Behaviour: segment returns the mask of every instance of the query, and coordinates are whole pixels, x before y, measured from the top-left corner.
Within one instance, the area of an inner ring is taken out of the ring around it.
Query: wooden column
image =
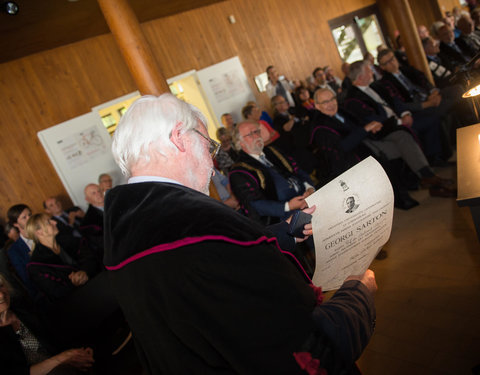
[[[417,26],[414,19],[408,0],[381,0],[383,6],[388,7],[391,13],[395,15],[395,20],[400,33],[402,42],[405,47],[406,52],[410,64],[424,73],[433,85],[434,81],[430,70],[428,64],[422,44],[417,31]]]
[[[161,73],[149,46],[143,34],[136,16],[126,0],[97,0],[108,25],[117,43],[141,94],[159,95],[166,92],[170,92],[167,82]]]

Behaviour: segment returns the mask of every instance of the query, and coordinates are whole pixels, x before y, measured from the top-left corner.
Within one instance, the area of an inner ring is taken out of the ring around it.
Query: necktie
[[[278,81],[276,87],[276,95],[280,95],[286,99],[287,101],[287,96],[286,91],[281,82],[282,81]]]
[[[392,117],[398,118],[395,113],[385,101],[372,89],[368,86],[367,86],[364,91],[367,95],[371,97],[374,101],[381,105],[387,114],[388,117]]]
[[[336,113],[334,117],[338,120],[343,123],[345,123],[345,121],[344,117],[340,115],[337,113]]]
[[[405,76],[401,73],[400,72],[397,76],[397,77],[402,85],[408,90],[411,96],[421,101],[422,101],[426,100],[427,96],[420,88],[413,83]]]
[[[267,160],[264,154],[261,154],[259,157],[259,158],[262,163],[263,164],[267,166],[267,167],[271,167],[274,165],[269,161]]]

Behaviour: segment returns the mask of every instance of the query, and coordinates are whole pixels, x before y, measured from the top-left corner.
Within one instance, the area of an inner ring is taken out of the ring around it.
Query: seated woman
[[[35,214],[28,221],[26,227],[27,236],[35,241],[35,246],[30,261],[27,266],[27,270],[30,278],[37,288],[46,295],[49,300],[52,301],[65,297],[78,287],[83,285],[98,272],[98,266],[93,253],[86,247],[79,246],[79,241],[73,241],[62,236],[58,236],[59,231],[56,226],[56,222],[50,219],[48,215],[44,214]]]
[[[92,349],[86,348],[70,349],[54,355],[55,351],[49,343],[45,341],[46,337],[50,336],[36,316],[21,308],[14,306],[10,299],[11,289],[2,274],[0,274],[0,348],[0,366],[2,373],[11,375],[22,374],[40,375],[47,374],[71,374],[73,369],[86,370],[92,366],[94,361]]]

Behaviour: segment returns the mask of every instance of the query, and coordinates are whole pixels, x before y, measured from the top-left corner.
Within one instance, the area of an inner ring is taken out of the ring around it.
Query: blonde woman
[[[96,273],[98,269],[95,258],[87,248],[83,248],[79,246],[79,242],[57,236],[59,232],[56,226],[56,222],[45,214],[35,214],[28,221],[26,227],[27,236],[35,241],[35,246],[30,261],[27,266],[27,270],[30,278],[37,288],[46,295],[47,298],[52,301],[69,295],[72,291],[86,283]]]

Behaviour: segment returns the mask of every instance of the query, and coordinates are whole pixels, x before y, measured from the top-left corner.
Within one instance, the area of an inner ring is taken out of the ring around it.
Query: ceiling
[[[99,6],[96,0],[13,0],[19,5],[19,12],[14,16],[9,15],[5,12],[0,12],[0,63],[2,63],[32,54],[110,32]],[[128,0],[139,21],[143,22],[171,15],[225,0]],[[4,4],[4,0],[0,0],[0,4]]]

